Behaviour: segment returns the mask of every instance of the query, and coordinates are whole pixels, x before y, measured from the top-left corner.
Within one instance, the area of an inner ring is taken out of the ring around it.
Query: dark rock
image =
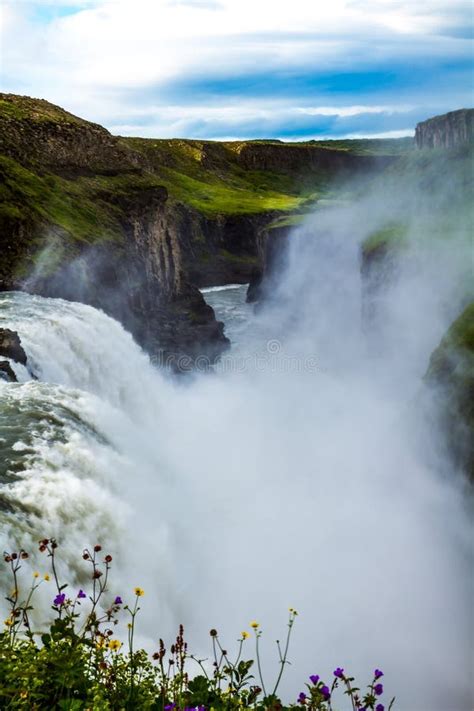
[[[451,326],[438,347],[431,356],[429,366],[424,381],[435,389],[438,396],[442,431],[445,435],[447,444],[456,464],[463,469],[474,484],[474,302],[465,308],[462,313]]]
[[[423,122],[417,124],[415,135],[415,143],[418,149],[429,148],[451,148],[460,145],[466,145],[474,142],[474,109],[462,109],[431,118]]]
[[[17,378],[15,374],[8,361],[0,361],[0,379],[5,380],[8,382],[17,382]]]
[[[21,345],[21,341],[17,333],[9,329],[4,329],[0,328],[0,355],[26,366],[27,358],[25,351]]]

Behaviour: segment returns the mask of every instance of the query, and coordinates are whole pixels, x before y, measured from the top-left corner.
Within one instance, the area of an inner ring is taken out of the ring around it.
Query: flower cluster
[[[305,690],[299,694],[296,703],[283,708],[278,692],[282,675],[287,665],[290,639],[297,612],[290,606],[286,634],[281,644],[277,641],[279,668],[272,682],[263,673],[260,654],[263,633],[259,622],[253,621],[248,624],[253,633],[243,630],[237,640],[237,653],[231,654],[221,642],[217,629],[211,628],[212,656],[210,660],[199,658],[189,653],[183,626],[179,626],[178,634],[168,650],[160,638],[157,650],[151,654],[135,647],[135,625],[145,591],[140,587],[135,587],[129,603],[124,595],[109,593],[109,580],[112,558],[110,554],[104,555],[100,543],[83,550],[81,579],[89,578],[89,584],[72,592],[67,584],[61,581],[56,559],[58,544],[54,538],[44,538],[39,543],[39,552],[48,560],[50,572],[33,571],[25,588],[22,567],[28,565],[29,554],[24,550],[3,554],[14,583],[7,598],[10,608],[0,639],[0,708],[40,709],[59,708],[136,709],[157,708],[165,711],[234,711],[249,709],[281,711],[285,708],[331,711],[333,697],[338,685],[344,686],[355,711],[390,711],[393,701],[386,708],[381,700],[384,690],[382,682],[383,672],[376,669],[367,691],[363,696],[341,666],[334,669],[332,685],[328,685],[316,674],[311,675]],[[35,593],[46,582],[56,587],[51,594],[52,620],[36,630],[30,617]],[[243,656],[253,637],[255,660]],[[126,632],[120,641],[121,624]]]
[[[297,701],[298,705],[313,710],[332,708],[326,705],[327,701],[330,704],[335,689],[341,684],[345,687],[345,694],[349,696],[354,711],[386,711],[384,704],[378,701],[384,690],[383,684],[378,681],[384,675],[381,670],[375,668],[372,681],[367,687],[367,691],[362,697],[359,688],[353,685],[355,678],[347,675],[342,667],[337,667],[333,673],[334,679],[330,687],[322,681],[319,675],[312,675],[308,678],[312,684],[307,684],[308,693],[300,692]],[[394,699],[392,699],[386,710],[389,711],[393,707]]]

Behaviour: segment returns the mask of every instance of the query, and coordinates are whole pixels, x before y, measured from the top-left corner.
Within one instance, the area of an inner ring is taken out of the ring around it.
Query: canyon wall
[[[417,124],[415,134],[415,143],[418,149],[429,148],[452,148],[456,146],[473,143],[474,139],[474,109],[462,109],[431,118],[423,122]]]

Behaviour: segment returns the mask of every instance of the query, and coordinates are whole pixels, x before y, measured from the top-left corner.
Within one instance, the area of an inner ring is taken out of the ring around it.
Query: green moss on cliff
[[[401,249],[406,243],[408,229],[406,225],[393,223],[385,226],[369,235],[363,243],[362,248],[364,258],[370,258],[374,253],[384,251],[391,251]]]
[[[457,463],[474,482],[474,302],[469,304],[452,325],[431,357],[425,380],[428,384],[436,386],[440,394],[442,423],[450,449]]]
[[[293,211],[315,198],[322,186],[324,175],[316,176],[305,184],[290,176],[268,171],[248,171],[238,165],[235,153],[227,144],[176,139],[164,140],[133,138],[121,138],[122,143],[144,156],[146,167],[153,172],[167,189],[171,197],[192,207],[208,216],[235,214],[255,214],[271,211]]]
[[[86,181],[65,179],[50,173],[39,174],[20,165],[16,160],[0,155],[0,176],[2,180],[0,191],[0,215],[11,217],[28,218],[39,223],[55,225],[61,228],[78,241],[94,241],[98,239],[116,238],[120,235],[119,225],[111,207],[106,207],[90,188]]]

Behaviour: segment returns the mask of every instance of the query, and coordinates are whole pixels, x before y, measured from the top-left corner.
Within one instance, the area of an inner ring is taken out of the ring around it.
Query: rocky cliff
[[[423,122],[417,124],[415,134],[415,141],[417,148],[421,149],[426,148],[452,148],[456,146],[469,144],[474,142],[474,109],[462,109],[431,118]]]
[[[425,382],[436,390],[440,403],[440,407],[442,430],[445,434],[447,443],[457,465],[468,474],[472,482],[474,482],[474,303],[470,303],[451,326],[438,347],[432,354],[425,378]]]
[[[43,100],[4,94],[0,96],[0,289],[20,289],[92,303],[120,319],[152,355],[175,360],[205,353],[214,361],[227,345],[222,324],[217,323],[212,309],[206,305],[197,287],[250,280],[263,263],[259,234],[275,217],[308,209],[336,180],[382,167],[392,156],[351,147],[267,142],[218,143],[207,141],[133,139],[112,136],[105,128],[79,118]]]

